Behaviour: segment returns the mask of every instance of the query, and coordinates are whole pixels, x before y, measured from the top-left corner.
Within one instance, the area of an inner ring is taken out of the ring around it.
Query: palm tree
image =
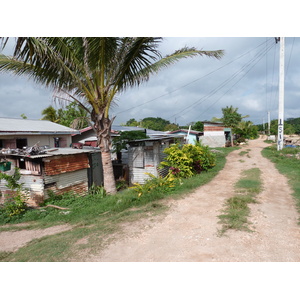
[[[56,123],[58,123],[59,119],[58,114],[57,116],[57,112],[54,107],[50,105],[51,106],[49,106],[42,111],[42,116],[43,114],[42,120],[46,120]]]
[[[109,117],[110,108],[118,94],[130,87],[138,85],[148,80],[151,75],[183,58],[198,56],[207,56],[219,59],[223,54],[223,50],[211,51],[203,51],[192,48],[185,47],[163,58],[157,47],[162,42],[162,38],[148,37],[62,37],[20,37],[16,39],[13,57],[0,56],[0,71],[5,71],[20,75],[27,75],[33,78],[36,82],[55,89],[54,98],[58,99],[76,102],[90,114],[97,137],[97,141],[102,153],[102,157],[104,176],[104,186],[107,193],[115,194],[116,190],[111,159],[111,139],[110,135],[111,127],[115,117]],[[7,39],[2,37],[2,46],[5,47]]]

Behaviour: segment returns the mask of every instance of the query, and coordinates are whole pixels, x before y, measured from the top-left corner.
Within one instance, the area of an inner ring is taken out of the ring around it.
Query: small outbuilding
[[[146,173],[152,174],[156,176],[160,175],[164,175],[169,170],[159,170],[158,167],[163,160],[167,155],[163,153],[164,149],[175,143],[183,143],[184,138],[181,136],[176,137],[172,136],[173,137],[168,137],[161,137],[129,141],[128,154],[129,180],[130,185],[137,183],[143,184],[150,177]]]
[[[42,203],[48,196],[49,189],[58,195],[67,192],[74,192],[80,195],[86,193],[92,184],[101,185],[103,181],[103,175],[101,159],[101,154],[99,150],[91,149],[87,150],[83,149],[61,148],[50,148],[28,154],[28,152],[5,152],[0,154],[0,160],[2,164],[9,165],[9,168],[3,170],[6,174],[10,175],[14,174],[15,167],[20,168],[21,177],[19,182],[23,184],[23,188],[28,190],[28,199],[27,203],[32,206],[37,206]],[[10,193],[5,180],[0,180],[1,203],[5,201],[6,195]]]

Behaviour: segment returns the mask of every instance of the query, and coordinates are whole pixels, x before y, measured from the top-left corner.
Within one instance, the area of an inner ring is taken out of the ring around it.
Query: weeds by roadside
[[[250,210],[248,206],[249,203],[257,203],[255,199],[256,195],[260,193],[261,189],[261,182],[260,177],[261,171],[257,168],[252,168],[243,172],[243,177],[236,183],[235,188],[235,196],[226,200],[224,211],[223,209],[223,214],[218,216],[222,225],[222,227],[219,231],[219,236],[222,236],[227,230],[231,229],[240,230],[244,230],[249,231],[248,222],[247,218],[250,214]]]
[[[294,148],[284,148],[280,151],[277,151],[277,146],[273,145],[262,150],[262,155],[272,161],[275,165],[279,172],[287,177],[292,188],[294,192],[293,195],[296,200],[296,204],[299,214],[300,212],[300,183],[299,185],[300,179],[300,147]],[[300,220],[299,223],[300,225]]]

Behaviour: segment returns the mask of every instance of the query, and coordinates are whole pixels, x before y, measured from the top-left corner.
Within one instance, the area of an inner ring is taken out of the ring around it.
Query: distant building
[[[217,147],[225,147],[226,143],[226,140],[230,139],[231,130],[229,128],[225,128],[224,124],[216,122],[208,122],[204,121],[203,124],[203,136],[200,137],[200,141],[201,141],[203,145],[206,145],[212,148]]]
[[[174,131],[169,132],[169,134],[176,135],[184,137],[185,143],[190,144],[196,145],[195,144],[198,140],[199,142],[200,137],[203,136],[203,132],[192,130],[183,129],[179,129]]]

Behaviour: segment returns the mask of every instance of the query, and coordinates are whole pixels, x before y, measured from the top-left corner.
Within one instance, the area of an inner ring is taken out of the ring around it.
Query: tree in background
[[[294,130],[294,131],[296,134],[300,134],[300,118],[288,118],[286,122],[285,123],[293,126]]]
[[[203,131],[203,126],[204,126],[202,122],[200,121],[196,121],[198,122],[191,122],[184,126],[179,126],[180,129],[189,129],[190,125],[191,127],[191,129],[197,131]]]
[[[166,125],[163,131],[174,131],[179,129],[179,126],[176,124],[172,123],[167,125]]]
[[[140,122],[137,121],[133,118],[129,120],[125,123],[125,126],[138,127],[140,123]]]
[[[164,131],[165,127],[171,123],[169,121],[159,117],[146,117],[148,118],[144,118],[141,122],[141,127],[148,129],[150,129],[160,131]]]
[[[270,134],[273,135],[277,135],[278,131],[278,119],[275,119],[270,122]],[[285,121],[284,122],[284,134],[289,135],[293,134],[295,133],[295,129],[294,129],[293,125],[289,124]]]
[[[198,131],[202,132],[204,127],[203,123],[199,121],[198,121],[192,126],[192,130]]]
[[[53,106],[49,106],[42,111],[42,120],[46,120],[76,129],[81,129],[86,127],[89,126],[89,120],[87,112],[76,104],[75,102],[68,104],[65,108],[60,108],[56,110]]]
[[[139,121],[137,121],[133,118],[129,120],[125,123],[125,126],[141,127],[144,128],[159,131],[169,131],[176,130],[179,128],[177,124],[172,123],[172,125],[168,120],[158,117],[147,117]]]
[[[238,136],[238,141],[240,142],[244,142],[246,138],[247,139],[254,139],[258,137],[258,131],[257,126],[253,125],[254,124],[250,121],[242,121],[236,126],[235,131],[235,132]]]
[[[59,108],[57,111],[58,119],[59,119],[58,123],[62,125],[76,129],[81,129],[89,126],[90,121],[89,116],[86,110],[85,110],[76,103],[74,102],[68,105],[64,108]]]
[[[52,106],[50,105],[41,112],[42,116],[42,120],[46,120],[56,123],[58,123],[59,119],[56,109]]]
[[[74,101],[89,113],[101,152],[104,177],[104,187],[107,193],[116,194],[116,188],[111,157],[111,127],[115,117],[109,117],[110,107],[115,101],[117,95],[131,87],[138,86],[142,83],[149,80],[150,76],[184,58],[199,56],[219,58],[223,55],[223,50],[211,51],[204,51],[186,47],[164,57],[157,49],[163,38],[148,37],[18,37],[15,44],[13,57],[0,54],[0,71],[10,72],[17,75],[28,75],[36,82],[52,88],[55,92],[54,97],[61,100]],[[2,38],[3,49],[7,43],[7,38]]]

